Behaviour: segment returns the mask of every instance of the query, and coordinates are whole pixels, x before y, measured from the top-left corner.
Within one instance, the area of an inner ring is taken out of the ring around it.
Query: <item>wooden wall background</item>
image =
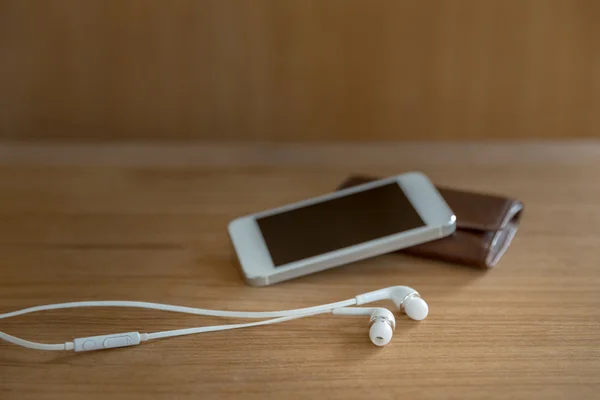
[[[464,0],[434,1],[392,0],[71,0],[0,0],[0,137],[6,139],[59,139],[82,138],[105,139],[180,139],[297,141],[302,140],[355,140],[596,137],[600,131],[600,2],[595,0]]]

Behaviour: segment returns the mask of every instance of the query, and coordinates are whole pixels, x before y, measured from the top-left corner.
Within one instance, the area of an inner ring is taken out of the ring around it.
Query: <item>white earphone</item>
[[[74,339],[74,341],[61,344],[45,344],[28,341],[0,332],[0,339],[22,347],[39,350],[73,350],[77,352],[107,349],[137,345],[148,340],[241,328],[273,324],[320,314],[330,313],[334,315],[359,316],[370,316],[370,328],[369,335],[373,343],[378,346],[384,346],[390,342],[395,328],[395,319],[392,312],[384,308],[351,307],[383,300],[391,300],[399,310],[403,310],[410,319],[421,320],[426,318],[429,310],[427,304],[414,289],[404,286],[394,286],[359,295],[354,298],[334,303],[300,309],[268,312],[243,312],[202,309],[145,302],[125,301],[96,301],[63,303],[33,307],[0,315],[0,319],[36,312],[59,309],[89,307],[126,307],[141,308],[208,316],[239,318],[273,318],[257,322],[190,328],[151,333],[129,332]]]

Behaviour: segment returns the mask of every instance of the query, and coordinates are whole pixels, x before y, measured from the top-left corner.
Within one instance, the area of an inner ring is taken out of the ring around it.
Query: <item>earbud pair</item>
[[[392,312],[385,308],[344,307],[332,310],[332,314],[337,315],[366,316],[370,316],[369,327],[369,336],[373,344],[377,346],[385,346],[391,341],[396,324],[395,318]],[[425,301],[416,294],[411,294],[403,299],[399,305],[399,308],[404,310],[408,317],[414,320],[424,320],[428,314],[428,307]]]

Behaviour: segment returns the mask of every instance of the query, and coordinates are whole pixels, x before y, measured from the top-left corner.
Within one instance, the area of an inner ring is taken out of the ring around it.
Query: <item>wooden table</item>
[[[38,352],[0,343],[0,399],[113,399],[310,398],[411,399],[426,398],[487,399],[491,398],[588,399],[600,397],[600,142],[577,143],[469,144],[286,145],[84,145],[37,146],[6,144],[0,147],[0,313],[35,305],[81,300],[140,300],[229,310],[267,310],[302,307],[349,298],[357,294],[390,285],[404,284],[417,288],[430,304],[430,317],[420,324],[400,316],[393,342],[381,349],[368,342],[368,320],[321,316],[273,326],[154,341],[134,348],[79,354],[68,352]],[[459,188],[510,195],[524,200],[527,209],[515,241],[496,269],[486,271],[398,255],[386,255],[263,289],[246,286],[238,273],[225,228],[233,217],[331,191],[351,171],[389,175],[413,169],[423,170],[434,182]],[[218,323],[217,319],[140,310],[114,308],[53,311],[0,321],[0,330],[35,341],[62,342],[89,335],[129,331],[145,332]]]

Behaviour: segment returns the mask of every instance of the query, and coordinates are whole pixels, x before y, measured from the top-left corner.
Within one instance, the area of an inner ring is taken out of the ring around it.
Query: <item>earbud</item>
[[[388,344],[391,340],[393,335],[393,328],[389,321],[383,318],[377,318],[374,320],[372,320],[371,325],[369,332],[369,336],[373,344],[377,346],[384,346]]]
[[[395,327],[395,319],[393,313],[387,309],[381,308],[347,307],[349,308],[344,308],[334,309],[332,312],[333,315],[367,316],[370,317],[369,327],[370,325],[369,336],[373,344],[380,346],[384,346],[391,341]]]
[[[416,295],[411,295],[405,299],[402,304],[402,307],[409,318],[419,321],[423,320],[427,317],[429,309],[427,303],[423,299]]]

